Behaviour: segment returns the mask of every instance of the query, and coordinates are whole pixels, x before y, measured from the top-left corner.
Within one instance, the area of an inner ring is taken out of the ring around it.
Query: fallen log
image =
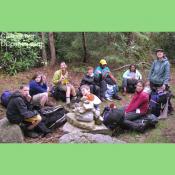
[[[113,71],[118,71],[125,68],[129,67],[131,64],[126,64],[128,65],[125,65],[121,67],[111,70]],[[140,64],[146,65],[150,67],[152,65],[150,64],[145,62],[141,62],[137,64],[134,64],[137,66],[142,65]]]

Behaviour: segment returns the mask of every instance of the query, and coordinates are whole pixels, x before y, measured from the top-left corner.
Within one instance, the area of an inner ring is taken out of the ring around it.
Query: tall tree
[[[54,34],[53,32],[49,32],[49,42],[50,48],[51,58],[50,65],[53,66],[55,65],[56,61],[56,54],[55,47]]]
[[[47,55],[45,45],[45,32],[41,32],[41,37],[43,45],[42,50],[42,59],[45,65],[47,62]]]
[[[85,32],[82,32],[82,40],[84,52],[84,56],[83,61],[85,64],[87,61],[87,47],[86,40],[86,36]]]

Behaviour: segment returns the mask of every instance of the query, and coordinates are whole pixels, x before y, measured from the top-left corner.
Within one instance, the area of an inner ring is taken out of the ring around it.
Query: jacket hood
[[[164,62],[168,61],[168,58],[167,57],[163,57],[162,62]],[[158,57],[157,60],[159,60]]]

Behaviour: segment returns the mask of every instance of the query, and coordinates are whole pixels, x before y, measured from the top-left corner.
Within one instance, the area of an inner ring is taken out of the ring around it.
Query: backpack
[[[59,100],[60,100],[64,102],[66,102],[66,92],[63,90],[58,87],[60,86],[56,87],[52,87],[51,91],[50,91],[53,98],[56,98],[54,99],[58,101]],[[69,97],[72,98],[72,95]]]
[[[8,90],[5,90],[1,95],[1,104],[5,107],[7,108],[8,103],[10,98],[12,94],[13,93]]]
[[[163,111],[163,108],[167,101],[167,93],[165,92],[159,92],[153,91],[150,96],[149,109],[150,113],[155,115],[156,117],[160,117],[159,116],[161,112],[162,109]]]
[[[65,124],[66,122],[66,118],[65,114],[68,112],[63,108],[65,107],[63,107],[59,105],[59,106],[52,107],[48,107],[42,108],[42,109],[38,111],[42,117],[42,120],[48,128],[54,128],[59,127]]]
[[[122,124],[124,120],[124,111],[123,109],[119,109],[107,107],[106,106],[102,114],[103,116],[103,124],[108,128],[112,130],[116,128],[118,126]]]

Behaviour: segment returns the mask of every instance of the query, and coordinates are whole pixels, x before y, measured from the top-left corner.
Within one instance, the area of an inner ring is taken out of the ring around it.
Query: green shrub
[[[40,61],[40,51],[42,48],[42,42],[40,42],[40,40],[39,36],[31,34],[19,33],[1,33],[1,39],[0,37],[1,47],[1,55],[0,64],[2,68],[5,72],[10,74],[13,75],[19,72],[27,70],[32,67],[36,66]]]

